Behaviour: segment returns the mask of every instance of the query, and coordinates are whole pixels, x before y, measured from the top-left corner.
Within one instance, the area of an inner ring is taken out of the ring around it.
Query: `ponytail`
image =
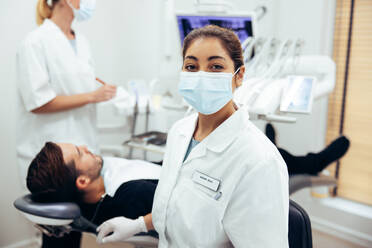
[[[41,25],[44,21],[46,19],[51,17],[52,13],[52,7],[47,4],[47,0],[38,0],[36,8],[36,19],[37,25]],[[51,2],[56,2],[54,1],[53,1]]]

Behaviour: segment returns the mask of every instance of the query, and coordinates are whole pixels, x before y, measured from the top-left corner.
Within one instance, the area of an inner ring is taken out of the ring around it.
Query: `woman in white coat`
[[[94,0],[72,0],[39,0],[37,6],[39,27],[30,33],[22,43],[17,54],[17,74],[18,102],[17,153],[21,170],[22,180],[26,178],[28,165],[46,141],[61,142],[66,142],[88,146],[93,152],[98,152],[96,118],[96,107],[94,103],[111,99],[115,95],[116,87],[108,84],[102,85],[96,80],[90,48],[88,43],[83,35],[72,30],[71,25],[74,18],[81,20],[87,19],[94,9]]]
[[[95,0],[38,0],[37,7],[37,22],[40,26],[29,34],[22,43],[17,54],[17,83],[18,95],[17,146],[17,154],[21,177],[24,184],[29,164],[33,158],[47,141],[72,143],[88,146],[93,152],[98,152],[96,118],[96,108],[95,103],[111,99],[116,93],[116,87],[105,83],[96,81],[93,65],[93,61],[89,45],[84,36],[71,28],[73,20],[82,21],[91,17],[95,7]],[[69,244],[59,241],[61,247],[73,247]],[[58,247],[57,243],[49,245],[49,247]]]
[[[289,205],[287,168],[278,151],[265,135],[250,122],[247,111],[244,107],[238,110],[232,100],[233,91],[243,82],[244,68],[241,45],[237,37],[232,31],[214,26],[207,26],[193,31],[185,38],[183,48],[183,66],[180,79],[179,91],[184,98],[198,113],[181,120],[173,126],[168,135],[167,146],[160,179],[155,195],[152,216],[152,223],[159,235],[159,247],[238,247],[283,248],[288,247],[288,205]],[[129,221],[122,219],[109,220],[100,227],[99,241],[107,234],[113,232],[106,240],[117,241],[127,238],[130,228]],[[151,223],[145,219],[146,227],[151,227]],[[142,230],[138,227],[135,231]]]

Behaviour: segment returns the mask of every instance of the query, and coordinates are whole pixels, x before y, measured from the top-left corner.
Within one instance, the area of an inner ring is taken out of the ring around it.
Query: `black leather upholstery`
[[[77,204],[68,202],[62,203],[61,202],[55,203],[41,203],[34,201],[31,194],[17,199],[14,203],[15,207],[22,212],[42,217],[57,219],[74,219],[75,221],[72,226],[77,225],[74,229],[81,231],[96,233],[94,232],[96,227],[82,218],[79,206]],[[289,248],[312,248],[312,241],[311,224],[308,216],[304,209],[303,209],[296,203],[290,199],[289,206],[289,233],[288,231]],[[83,219],[85,225],[80,225],[81,219]],[[93,227],[89,228],[91,224]]]
[[[289,248],[312,248],[312,236],[311,225],[309,217],[305,211],[305,210],[296,203],[290,199],[289,208],[289,231],[288,235],[289,243]]]
[[[81,215],[80,209],[78,205],[74,203],[70,202],[66,202],[62,203],[61,202],[53,203],[41,203],[34,200],[32,194],[27,195],[19,198],[14,202],[14,206],[19,210],[26,213],[42,217],[50,218],[55,219],[78,219]]]

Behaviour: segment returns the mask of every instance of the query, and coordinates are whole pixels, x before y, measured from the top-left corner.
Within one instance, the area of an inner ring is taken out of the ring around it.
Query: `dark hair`
[[[190,32],[185,38],[183,44],[183,59],[185,58],[186,52],[188,48],[189,48],[193,41],[200,38],[215,38],[221,41],[222,45],[226,50],[233,61],[235,70],[244,65],[243,58],[243,54],[241,44],[239,39],[235,33],[231,30],[214,25],[208,25],[201,28],[195,29]]]
[[[78,172],[76,169],[74,162],[67,164],[64,162],[62,150],[59,146],[51,142],[47,142],[41,150],[32,161],[28,169],[27,179],[27,187],[33,195],[42,195],[47,196],[49,201],[79,201],[81,197],[75,183],[78,176]]]

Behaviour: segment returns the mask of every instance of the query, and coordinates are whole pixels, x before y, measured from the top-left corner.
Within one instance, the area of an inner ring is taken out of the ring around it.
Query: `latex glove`
[[[100,225],[97,229],[98,234],[97,238],[97,242],[101,244],[105,243],[114,242],[124,241],[138,233],[143,232],[148,232],[145,222],[142,216],[135,220],[134,220],[123,217],[116,217],[107,221]]]

